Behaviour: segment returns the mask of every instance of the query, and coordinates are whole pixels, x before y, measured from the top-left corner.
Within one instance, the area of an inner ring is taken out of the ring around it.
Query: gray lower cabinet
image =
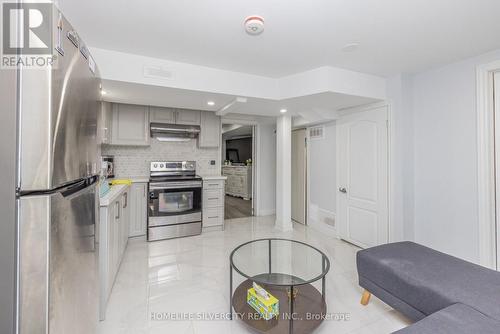
[[[109,205],[100,207],[99,236],[99,247],[100,306],[99,316],[102,321],[105,317],[106,306],[127,245],[129,232],[130,210],[129,202],[130,196],[130,188],[127,186],[110,201]]]
[[[149,107],[147,106],[120,104],[113,104],[112,111],[111,145],[147,146],[150,145],[150,136]]]
[[[130,213],[129,236],[131,237],[142,236],[146,234],[147,224],[147,203],[148,187],[148,183],[132,183],[131,187],[130,196]]]
[[[208,180],[203,180],[203,209],[202,207],[203,214],[203,229],[217,227],[224,228],[224,205],[225,197],[224,193],[225,181],[224,179],[212,179]]]
[[[221,121],[220,117],[216,115],[212,112],[206,111],[201,113],[201,119],[200,132],[198,144],[200,148],[216,148],[220,146],[221,136]]]

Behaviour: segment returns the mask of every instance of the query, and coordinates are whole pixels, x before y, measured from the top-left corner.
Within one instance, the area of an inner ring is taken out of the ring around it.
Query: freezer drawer
[[[148,226],[151,227],[170,225],[181,224],[187,223],[198,222],[202,220],[202,212],[195,212],[190,214],[178,215],[169,216],[149,217],[148,220]]]
[[[175,238],[196,235],[201,234],[202,230],[202,222],[194,222],[196,223],[191,223],[174,225],[153,227],[148,227],[148,240],[151,241]]]
[[[61,333],[84,334],[95,333],[98,320],[98,295],[97,262],[98,250],[95,238],[96,218],[96,204],[97,198],[95,184],[74,192],[31,196],[23,196],[18,200],[19,212],[19,334],[32,334]]]

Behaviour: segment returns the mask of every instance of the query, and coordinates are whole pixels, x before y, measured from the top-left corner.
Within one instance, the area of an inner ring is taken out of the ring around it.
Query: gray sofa
[[[431,334],[500,333],[500,273],[459,259],[411,242],[401,242],[374,247],[359,251],[357,255],[357,263],[360,286],[366,290],[361,303],[367,304],[371,293],[415,321],[416,323],[396,333],[401,334]]]

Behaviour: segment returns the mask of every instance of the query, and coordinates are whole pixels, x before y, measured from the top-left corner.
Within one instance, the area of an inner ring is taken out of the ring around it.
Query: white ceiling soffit
[[[223,134],[229,132],[230,132],[239,128],[243,127],[243,125],[235,124],[222,124],[222,132]]]
[[[98,65],[103,79],[117,81],[182,89],[237,96],[258,98],[274,100],[280,100],[327,92],[344,94],[382,100],[386,98],[386,80],[382,77],[331,67],[324,67],[280,78],[272,78],[222,70],[195,65],[124,53],[101,49],[92,49],[92,53]],[[165,76],[150,76],[152,67],[155,73],[165,73]]]
[[[253,131],[252,126],[238,126],[237,128],[227,131],[223,133],[223,139],[227,140],[228,139],[236,138],[251,137],[253,133]]]
[[[141,1],[106,0],[59,0],[59,5],[89,46],[96,47],[239,72],[277,78],[320,67],[329,66],[384,76],[418,72],[500,48],[500,21],[498,17],[500,1],[496,0],[309,0],[305,1],[275,0],[209,0],[197,1],[163,0]],[[261,15],[265,20],[265,30],[260,36],[250,36],[244,31],[243,22],[248,15]],[[359,43],[358,49],[345,52],[345,46]]]
[[[121,103],[204,110],[216,111],[225,106],[232,104],[228,118],[232,119],[234,114],[254,115],[275,117],[280,115],[280,109],[286,108],[291,116],[303,116],[312,121],[317,120],[318,116],[322,116],[324,120],[335,119],[337,110],[377,102],[378,99],[328,92],[280,100],[256,98],[247,98],[245,103],[233,103],[238,97],[233,95],[183,89],[110,80],[103,80],[103,88],[106,93],[103,97],[105,101]],[[214,101],[214,106],[208,106],[207,101]]]

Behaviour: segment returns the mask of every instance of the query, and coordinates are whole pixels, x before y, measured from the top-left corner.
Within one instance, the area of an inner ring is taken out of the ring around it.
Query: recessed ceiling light
[[[348,43],[350,44],[346,44],[341,50],[344,52],[352,52],[356,51],[359,47],[360,46],[359,43]]]
[[[284,109],[284,108],[280,110],[280,113],[286,113],[287,111],[287,109]]]
[[[216,105],[215,104],[215,102],[213,101],[209,101],[208,100],[207,105],[212,106]]]

